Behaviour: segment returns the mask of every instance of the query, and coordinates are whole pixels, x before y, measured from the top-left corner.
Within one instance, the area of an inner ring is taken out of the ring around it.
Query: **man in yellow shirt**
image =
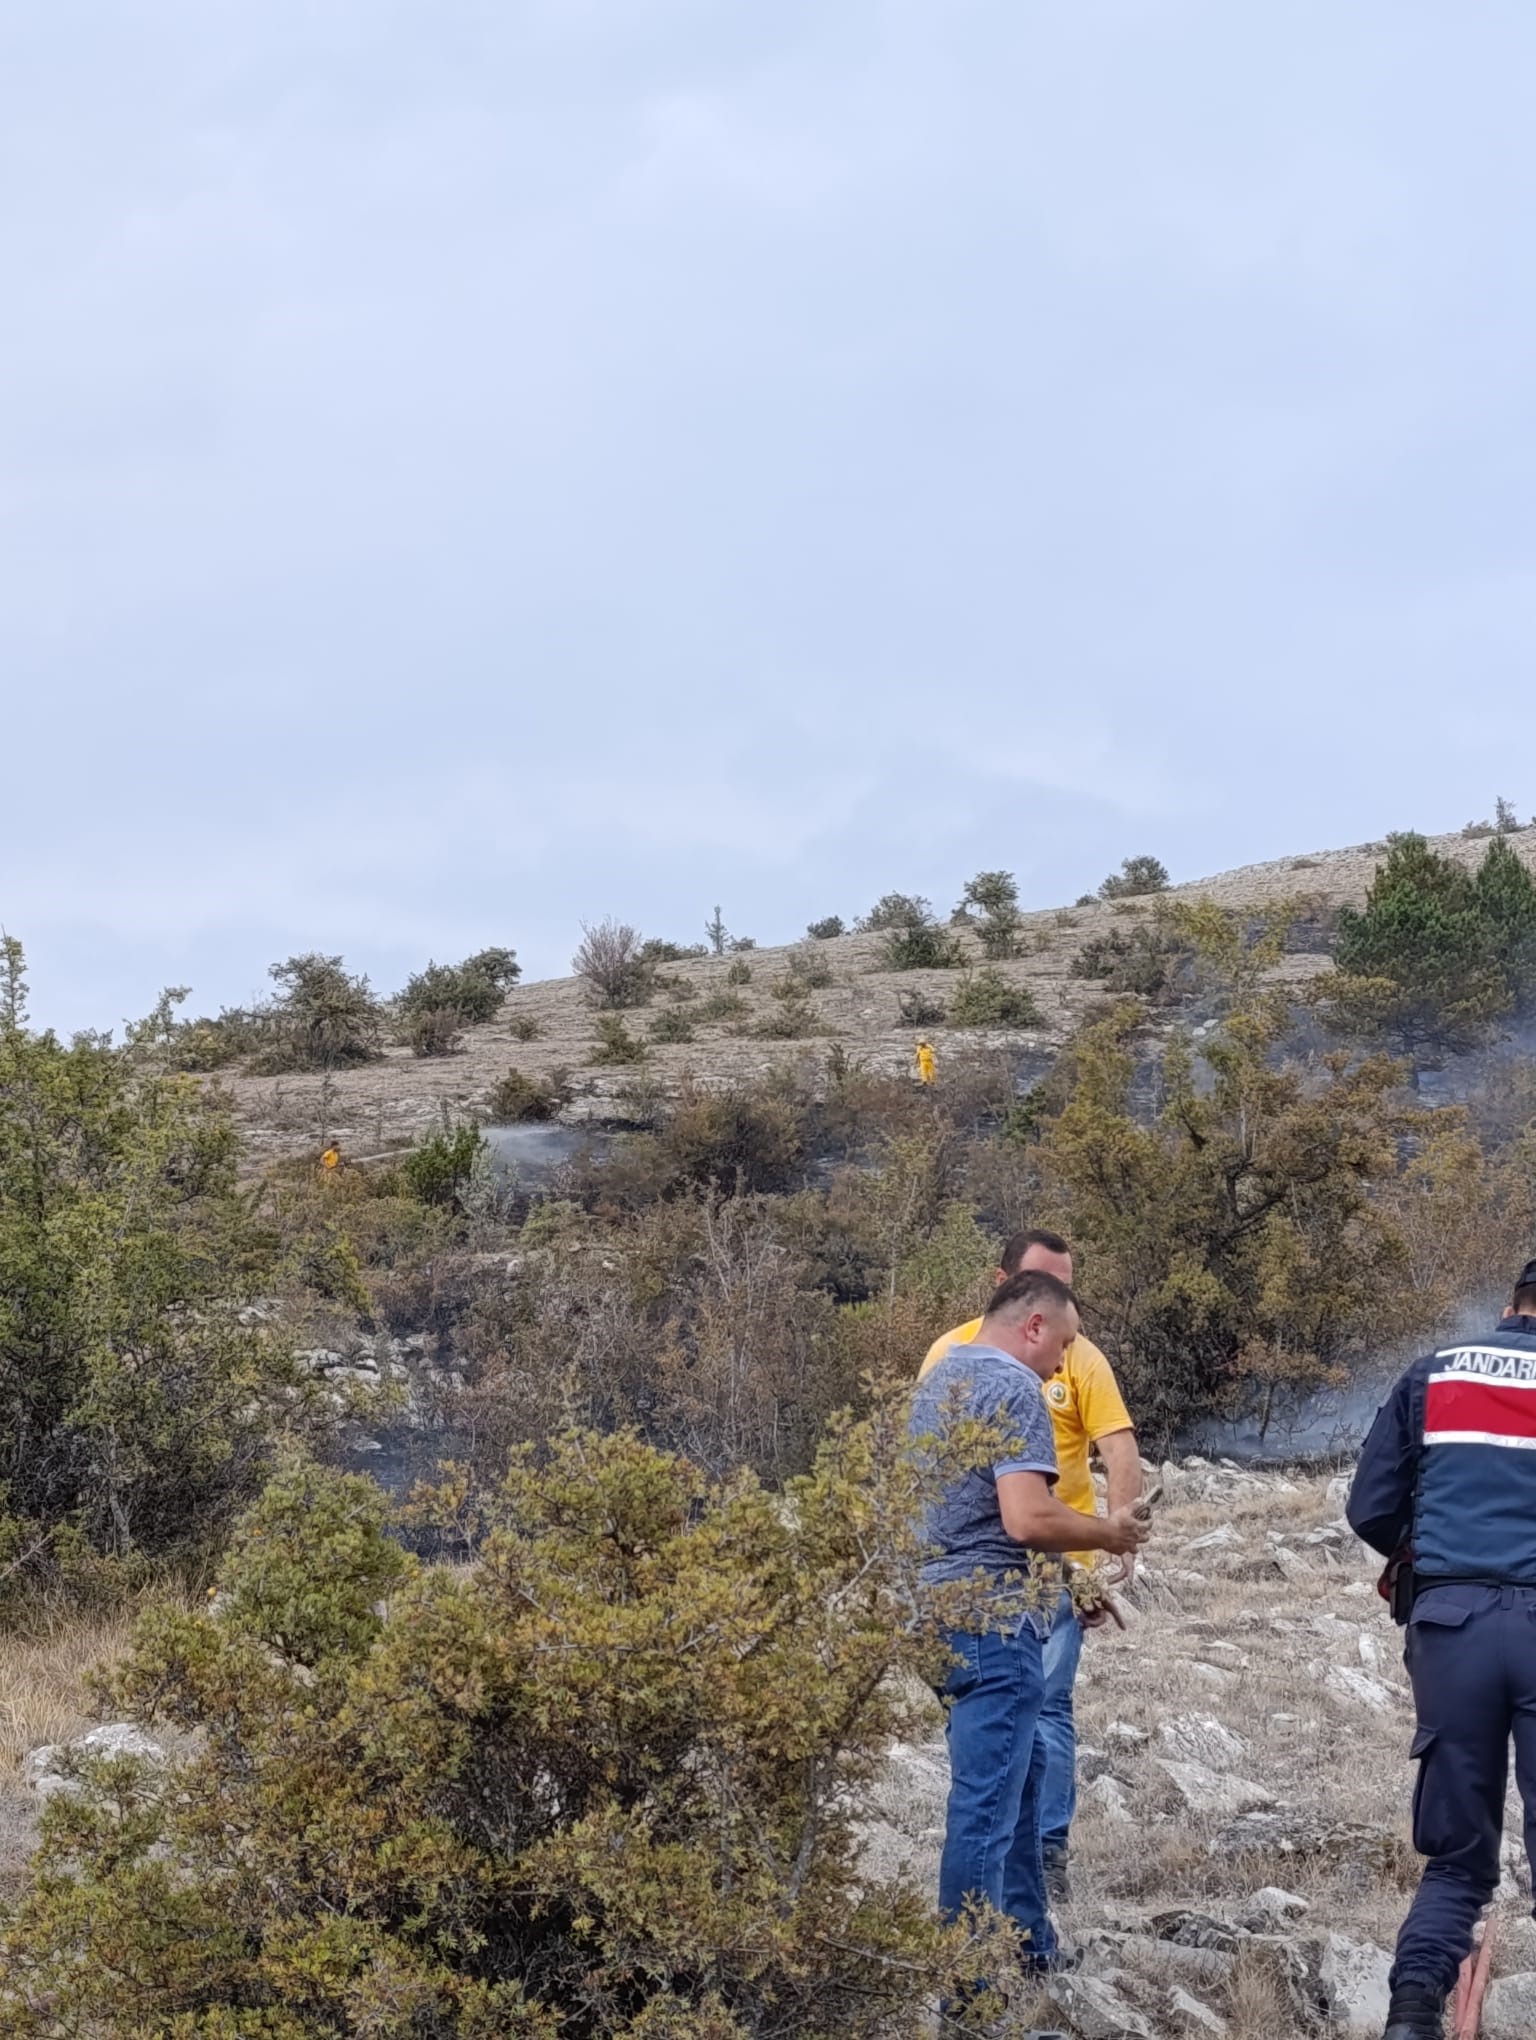
[[[1143,1492],[1143,1473],[1132,1422],[1108,1360],[1096,1345],[1079,1334],[1067,1348],[1059,1373],[1043,1385],[1059,1460],[1055,1498],[1086,1515],[1097,1514],[1096,1494],[1090,1467],[1090,1448],[1096,1448],[1106,1469],[1108,1510],[1128,1508]],[[1066,1899],[1068,1836],[1076,1799],[1073,1694],[1085,1629],[1069,1593],[1063,1591],[1044,1653],[1045,1698],[1036,1732],[1035,1764],[1043,1769],[1037,1797],[1041,1812],[1041,1842],[1048,1890],[1054,1900]],[[1041,1269],[1071,1287],[1074,1261],[1066,1241],[1050,1231],[1025,1230],[1006,1241],[994,1279],[999,1283],[1026,1269]],[[919,1379],[938,1364],[953,1345],[974,1342],[982,1323],[979,1317],[936,1340],[923,1361]],[[1124,1559],[1105,1584],[1122,1584],[1130,1578],[1135,1560]],[[1095,1558],[1087,1552],[1070,1555],[1077,1563],[1092,1565]]]

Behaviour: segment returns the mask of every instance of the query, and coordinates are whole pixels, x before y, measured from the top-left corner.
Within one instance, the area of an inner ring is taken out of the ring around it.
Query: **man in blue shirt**
[[[997,1286],[975,1343],[956,1345],[920,1382],[909,1421],[912,1439],[940,1441],[958,1421],[979,1421],[1000,1441],[988,1462],[950,1473],[925,1526],[932,1554],[924,1568],[924,1581],[937,1585],[982,1577],[996,1586],[1000,1610],[995,1626],[953,1631],[948,1638],[954,1662],[945,1687],[951,1779],[939,1897],[945,1916],[956,1917],[967,1898],[984,1899],[1013,1919],[1028,1938],[1030,1968],[1049,1969],[1056,1954],[1041,1861],[1038,1809],[1046,1756],[1035,1732],[1044,1697],[1042,1641],[1060,1590],[1054,1578],[1035,1590],[1036,1612],[1017,1612],[1039,1555],[1094,1549],[1132,1555],[1148,1532],[1130,1507],[1103,1518],[1085,1516],[1055,1499],[1056,1461],[1052,1424],[1040,1384],[1056,1373],[1080,1326],[1076,1299],[1065,1283],[1041,1270],[1031,1268]]]

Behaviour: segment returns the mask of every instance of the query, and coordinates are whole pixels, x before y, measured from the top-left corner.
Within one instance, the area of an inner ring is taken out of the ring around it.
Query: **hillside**
[[[566,1072],[571,1098],[563,1117],[574,1124],[623,1117],[636,1070],[593,1066],[594,1015],[577,978],[519,984],[492,1022],[468,1030],[460,1054],[420,1060],[404,1047],[389,1047],[383,1061],[333,1074],[226,1078],[254,1164],[308,1152],[337,1136],[355,1159],[396,1149],[444,1119],[482,1114],[492,1086],[512,1067],[534,1078]],[[853,934],[809,945],[833,972],[833,983],[810,994],[817,1031],[800,1039],[762,1039],[752,1032],[776,1012],[772,988],[804,942],[666,965],[665,976],[691,987],[695,996],[678,1003],[694,1022],[694,1041],[653,1047],[643,1069],[646,1082],[666,1092],[690,1076],[708,1087],[750,1080],[787,1064],[821,1065],[834,1044],[874,1072],[909,1071],[917,1032],[901,1024],[900,995],[915,993],[946,1002],[962,973],[948,970],[894,972],[881,967],[879,935]],[[1022,918],[1022,956],[994,966],[1007,983],[1029,988],[1043,1017],[1041,1026],[1014,1031],[924,1024],[943,1064],[961,1048],[1003,1048],[1044,1065],[1104,989],[1097,980],[1073,974],[1072,965],[1089,942],[1149,923],[1156,901],[1145,898],[1027,912]],[[1303,899],[1307,909],[1296,952],[1285,958],[1277,975],[1300,983],[1328,967],[1322,928],[1338,907],[1362,903],[1385,846],[1370,843],[1240,868],[1175,887],[1165,897],[1256,911]],[[729,1021],[693,1019],[700,1003],[726,987],[733,966],[745,963],[751,978],[736,987],[743,1010]],[[1485,852],[1486,840],[1458,834],[1435,839],[1434,848],[1470,868]],[[1536,831],[1512,839],[1525,862],[1536,869]],[[962,931],[959,938],[974,965],[984,962],[976,935]],[[665,997],[630,1023],[641,1036]],[[532,1024],[537,1038],[520,1040],[514,1029]]]

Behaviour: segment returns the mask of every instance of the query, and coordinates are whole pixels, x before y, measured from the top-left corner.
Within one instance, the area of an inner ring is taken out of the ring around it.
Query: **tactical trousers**
[[[1417,1895],[1399,1936],[1391,1981],[1449,1990],[1473,1942],[1473,1924],[1498,1885],[1509,1744],[1513,1736],[1527,1852],[1536,1861],[1536,1588],[1448,1584],[1420,1592],[1408,1624],[1405,1655],[1418,1713],[1412,1755],[1420,1764],[1413,1805],[1413,1844],[1428,1860]]]

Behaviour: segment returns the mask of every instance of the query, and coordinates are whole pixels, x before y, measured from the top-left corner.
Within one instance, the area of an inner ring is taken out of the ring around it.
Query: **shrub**
[[[737,1021],[745,1017],[749,1010],[747,1001],[735,990],[723,989],[707,994],[701,999],[698,1009],[698,1017],[700,1021],[713,1023]]]
[[[425,1568],[401,1550],[388,1502],[366,1479],[297,1469],[272,1487],[225,1565],[214,1611],[155,1610],[112,1686],[115,1705],[186,1731],[189,1750],[163,1777],[126,1759],[89,1779],[82,1802],[51,1813],[40,1878],[0,1946],[0,2028],[102,2034],[121,2030],[130,1986],[134,2029],[146,2034],[458,2036],[458,2040],[765,2040],[791,2033],[913,2040],[930,2028],[930,1999],[1000,1965],[1004,1928],[945,1927],[909,1884],[871,1879],[859,1868],[859,1801],[945,1664],[934,1617],[914,1592],[923,1491],[895,1412],[864,1428],[838,1427],[785,1502],[751,1481],[719,1482],[628,1435],[563,1438],[540,1470],[523,1456],[484,1504],[456,1477],[413,1513],[457,1535],[484,1528],[482,1565]],[[964,1624],[975,1593],[946,1595],[945,1617]]]
[[[1125,858],[1119,873],[1108,876],[1099,886],[1099,899],[1113,900],[1159,893],[1167,889],[1170,883],[1170,875],[1161,861],[1149,854]]]
[[[744,960],[738,959],[730,964],[725,975],[726,985],[732,987],[740,987],[752,982],[752,966]]]
[[[956,1027],[1032,1028],[1044,1025],[1044,1017],[1027,987],[1008,983],[996,969],[984,968],[960,982],[951,998],[947,1014],[949,1025]]]
[[[583,925],[583,939],[572,960],[573,972],[585,981],[590,1000],[612,1010],[644,1005],[652,992],[655,973],[654,965],[643,957],[641,940],[633,927],[609,918],[594,926]]]
[[[946,1018],[947,1010],[944,1002],[923,990],[914,988],[898,990],[899,1025],[903,1027],[921,1028],[943,1024]]]
[[[819,1016],[802,985],[791,979],[780,981],[774,988],[775,1005],[757,1021],[751,1032],[758,1038],[787,1040],[800,1038],[815,1033],[819,1026]]]
[[[382,1010],[365,977],[353,977],[345,971],[341,957],[309,953],[271,966],[269,974],[281,990],[261,1014],[266,1042],[258,1066],[267,1073],[334,1068],[378,1059],[382,1055],[381,1036]]]
[[[766,1086],[708,1090],[686,1087],[659,1130],[659,1145],[681,1181],[699,1187],[714,1183],[728,1191],[779,1194],[794,1187],[806,1160],[805,1127],[792,1097]]]
[[[881,946],[880,957],[884,968],[895,971],[958,968],[964,963],[964,949],[953,934],[930,923],[893,928],[886,936]]]
[[[843,936],[847,931],[841,916],[832,915],[810,923],[807,928],[807,934],[810,939],[820,941],[833,939]]]
[[[692,980],[679,977],[658,979],[657,986],[667,998],[675,1002],[685,1002],[695,1000],[699,995],[698,987]]]
[[[423,1204],[461,1210],[471,1182],[485,1163],[487,1144],[477,1126],[466,1124],[435,1132],[409,1152],[401,1165],[401,1175],[411,1195]]]
[[[682,945],[671,941],[657,938],[648,938],[640,945],[638,955],[643,962],[654,965],[701,958],[711,954],[707,944]]]
[[[556,1117],[568,1101],[569,1094],[563,1071],[543,1077],[532,1077],[514,1068],[507,1071],[492,1090],[487,1101],[487,1115],[491,1124],[499,1125],[547,1121]]]
[[[980,872],[966,884],[958,911],[967,918],[975,913],[991,919],[1016,919],[1018,914],[1018,887],[1014,876],[1006,871],[996,870]]]
[[[860,932],[883,932],[928,926],[932,919],[931,903],[924,897],[889,893],[882,897],[868,913],[857,920],[854,927]]]
[[[1069,967],[1072,976],[1103,982],[1112,993],[1160,998],[1171,989],[1176,961],[1185,953],[1181,944],[1161,929],[1140,926],[1127,934],[1117,928],[1089,939],[1074,956]]]
[[[169,1044],[173,1067],[191,1073],[209,1073],[258,1052],[266,1039],[263,1016],[245,1009],[224,1009],[216,1019],[205,1017],[176,1024]]]
[[[438,1057],[451,1055],[462,1047],[462,1015],[455,1006],[418,1010],[409,1016],[405,1039],[417,1057]]]
[[[695,1039],[695,1030],[689,1017],[674,1007],[660,1012],[652,1021],[649,1029],[650,1039],[656,1044],[675,1045],[690,1043]]]
[[[596,1040],[591,1059],[597,1065],[632,1065],[644,1061],[648,1052],[644,1042],[629,1033],[621,1016],[615,1013],[599,1015],[595,1028]]]
[[[421,1014],[448,1009],[457,1012],[464,1024],[481,1024],[495,1017],[506,994],[521,974],[514,952],[505,948],[489,948],[456,965],[440,966],[431,961],[423,971],[410,977],[397,1003],[406,1028],[406,1039],[411,1040],[410,1024]]]
[[[329,1434],[330,1410],[282,1341],[240,1321],[237,1308],[271,1279],[274,1244],[267,1220],[237,1188],[238,1134],[216,1095],[188,1077],[166,1073],[158,1053],[175,1031],[168,1001],[123,1051],[84,1035],[67,1047],[26,1027],[22,952],[13,938],[0,938],[0,1603],[24,1591],[134,1580],[150,1564],[190,1562],[219,1544],[232,1517],[258,1492],[284,1436],[317,1439]]]
[[[508,1032],[513,1039],[523,1043],[529,1043],[542,1037],[545,1031],[541,1022],[531,1014],[515,1014],[508,1020]]]
[[[775,996],[784,997],[783,985],[792,984],[807,990],[825,989],[834,983],[836,975],[828,958],[809,946],[802,945],[791,950],[786,958],[785,975],[774,989]]]

